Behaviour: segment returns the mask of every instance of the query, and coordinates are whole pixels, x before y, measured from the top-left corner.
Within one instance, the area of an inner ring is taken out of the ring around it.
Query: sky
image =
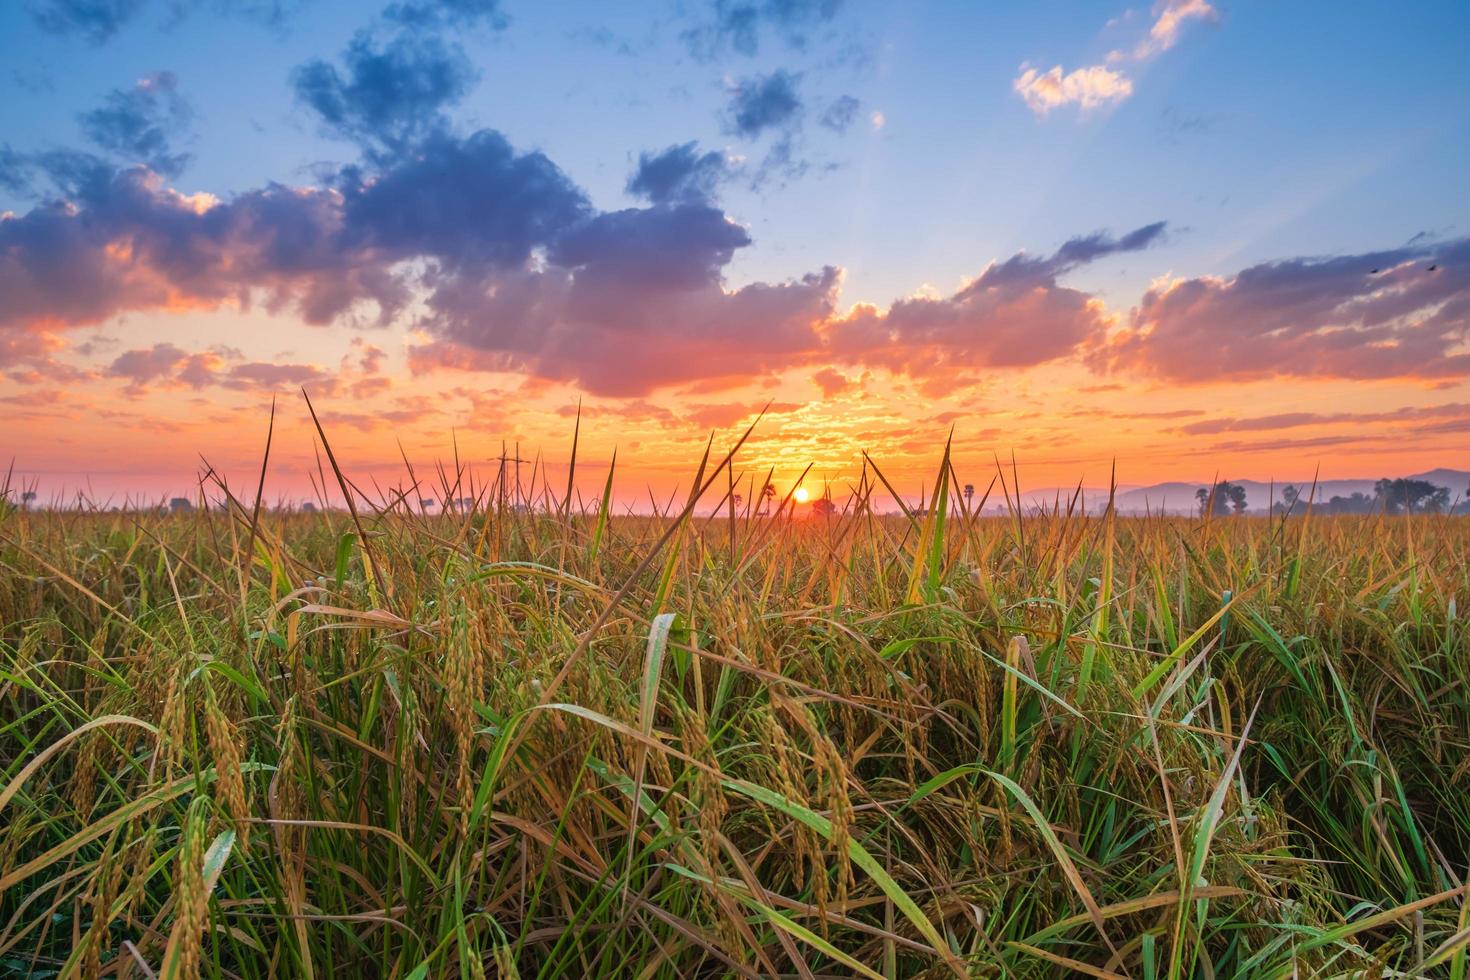
[[[736,469],[844,489],[870,455],[905,493],[930,482],[950,432],[958,475],[981,485],[1013,454],[1028,486],[1153,482],[1400,475],[1470,462],[1470,58],[1470,6],[1451,0],[1373,7],[1235,0],[997,4],[844,0],[676,0],[621,4],[503,0],[14,0],[0,9],[0,451],[43,500],[83,492],[100,501],[187,493],[206,464],[240,485],[253,483],[276,402],[269,494],[304,498],[318,469],[307,391],[340,463],[366,485],[402,482],[405,459],[424,467],[456,460],[492,474],[501,453],[542,460],[561,482],[579,410],[578,487],[595,498],[616,449],[619,497],[631,505],[686,488],[706,442],[725,448],[767,407]]]

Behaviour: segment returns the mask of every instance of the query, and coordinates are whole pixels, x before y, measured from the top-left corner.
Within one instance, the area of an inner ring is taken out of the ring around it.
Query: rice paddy
[[[1470,524],[1452,517],[1122,518],[1096,500],[981,519],[957,493],[946,452],[922,512],[888,514],[882,471],[870,463],[832,515],[800,517],[788,492],[762,511],[730,502],[731,459],[706,458],[690,495],[662,517],[617,516],[609,490],[585,504],[544,484],[522,500],[447,480],[441,497],[471,504],[428,517],[401,495],[311,514],[271,512],[211,484],[227,507],[180,514],[3,510],[0,535],[0,974],[21,976],[1058,977],[1444,976],[1464,980],[1470,930],[1470,648],[1457,608],[1470,593]]]

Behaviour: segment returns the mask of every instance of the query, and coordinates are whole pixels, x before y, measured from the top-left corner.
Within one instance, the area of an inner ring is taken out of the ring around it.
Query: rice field
[[[584,504],[544,482],[519,502],[497,488],[442,487],[473,505],[428,517],[401,495],[310,514],[271,512],[215,483],[206,488],[228,507],[181,514],[21,510],[9,495],[0,534],[0,974],[35,977],[1066,977],[1465,976],[1470,927],[1470,646],[1457,608],[1470,594],[1470,523],[1450,517],[1121,518],[1097,500],[980,519],[958,494],[946,453],[923,511],[890,514],[882,472],[871,463],[832,515],[807,519],[780,497],[765,511],[730,502],[730,458],[706,458],[688,495],[664,517],[617,516],[608,491]]]

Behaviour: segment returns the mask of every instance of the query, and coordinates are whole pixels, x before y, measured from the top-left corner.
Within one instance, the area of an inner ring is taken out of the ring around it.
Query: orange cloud
[[[1205,0],[1165,0],[1155,5],[1156,18],[1150,29],[1149,36],[1135,47],[1132,53],[1133,60],[1143,60],[1168,50],[1174,46],[1185,23],[1192,19],[1209,20],[1216,19],[1217,11]],[[1112,52],[1110,60],[1121,57],[1121,52]]]
[[[1059,65],[1043,73],[1023,65],[1022,73],[1013,81],[1013,88],[1037,115],[1044,116],[1054,109],[1068,105],[1075,105],[1084,110],[1096,109],[1128,98],[1133,92],[1132,82],[1125,76],[1102,65],[1084,67],[1065,74]]]
[[[1470,238],[1439,244],[1422,244],[1371,253],[1320,258],[1296,258],[1258,264],[1228,277],[1209,276],[1163,282],[1148,290],[1132,314],[1130,326],[1089,356],[1097,369],[1135,371],[1184,384],[1277,377],[1388,378],[1463,378],[1470,371]]]

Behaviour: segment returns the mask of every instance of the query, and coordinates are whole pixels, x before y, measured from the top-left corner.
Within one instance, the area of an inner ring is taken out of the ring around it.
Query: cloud
[[[29,178],[30,162],[26,156],[17,152],[7,144],[0,144],[0,189],[16,194],[23,193],[29,189]]]
[[[147,168],[111,169],[88,158],[63,157],[53,178],[70,189],[65,198],[44,202],[25,214],[0,216],[0,328],[97,324],[127,311],[216,307],[226,302],[245,306],[258,297],[272,310],[292,309],[309,323],[326,324],[365,303],[376,305],[381,320],[392,319],[407,300],[411,285],[397,267],[414,259],[431,259],[426,281],[435,288],[461,272],[516,267],[592,213],[583,193],[542,154],[517,154],[499,133],[486,130],[464,139],[436,135],[396,168],[368,173],[353,168],[338,174],[335,187],[295,188],[272,184],[225,201],[175,192]]]
[[[0,333],[0,367],[8,368],[44,360],[52,353],[63,346],[62,342],[50,334],[35,330]]]
[[[1085,292],[1058,284],[1058,278],[1078,267],[1112,254],[1137,251],[1157,242],[1164,233],[1163,221],[1138,228],[1118,239],[1101,233],[1070,240],[1049,256],[1035,257],[1022,253],[993,265],[948,297],[916,296],[894,302],[885,313],[872,306],[860,306],[825,328],[832,356],[853,362],[884,367],[896,372],[955,381],[980,368],[1030,366],[1058,359],[1099,340],[1112,319],[1099,300]]]
[[[79,36],[94,44],[101,44],[109,40],[140,15],[149,4],[149,0],[27,0],[27,7],[39,28],[54,34]],[[291,12],[306,0],[214,0],[209,7],[222,13],[238,16],[274,28],[282,27]],[[205,0],[172,0],[167,6],[169,18],[182,18],[194,8],[205,5]]]
[[[184,195],[164,186],[162,178],[143,168],[129,168],[106,176],[94,175],[68,199],[46,201],[25,214],[0,216],[0,292],[8,300],[0,308],[0,328],[52,328],[100,323],[126,311],[213,308],[229,301],[244,306],[259,295],[270,309],[293,308],[308,322],[327,323],[362,301],[375,301],[384,316],[391,316],[406,298],[402,284],[378,261],[342,246],[342,196],[332,190],[292,188],[272,184],[222,203],[208,195]]]
[[[368,257],[391,263],[418,257],[436,258],[440,274],[497,267],[514,267],[526,262],[534,249],[549,243],[593,214],[584,194],[553,162],[541,153],[518,153],[500,133],[483,129],[465,138],[435,134],[396,164],[379,171],[366,172],[350,167],[341,175],[343,245]]]
[[[752,243],[747,232],[717,209],[703,204],[621,210],[600,214],[567,232],[556,241],[547,255],[552,264],[576,271],[575,289],[591,303],[637,304],[648,297],[674,291],[694,290],[716,284],[735,251]]]
[[[218,387],[236,390],[279,390],[309,386],[317,390],[332,391],[336,386],[335,377],[315,365],[243,361],[239,351],[217,347],[207,351],[191,353],[168,342],[123,352],[108,366],[107,375],[127,381],[130,394],[141,394],[153,387],[187,387],[195,389]]]
[[[727,48],[747,56],[753,56],[758,52],[763,34],[773,34],[795,49],[805,48],[809,41],[810,31],[832,21],[843,6],[843,0],[715,0],[709,6],[709,17],[705,22],[685,31],[682,36],[695,56],[704,59],[714,57]]]
[[[1147,37],[1136,46],[1131,53],[1132,60],[1145,60],[1170,49],[1175,45],[1184,24],[1191,19],[1204,20],[1214,20],[1217,16],[1216,10],[1205,0],[1161,0],[1154,8],[1155,18]],[[1112,52],[1109,60],[1120,60],[1126,56],[1119,52]]]
[[[142,10],[147,0],[32,0],[28,7],[36,23],[44,30],[58,34],[76,34],[94,43],[101,43],[109,39]]]
[[[501,0],[410,0],[405,2],[391,4],[383,13],[386,18],[415,29],[435,29],[445,27],[464,27],[485,26],[495,30],[503,30],[509,22],[502,9]]]
[[[650,204],[604,212],[545,154],[518,151],[493,129],[457,136],[446,123],[414,129],[451,99],[455,85],[419,85],[420,45],[398,48],[364,47],[324,89],[328,117],[364,137],[364,160],[323,174],[319,186],[268,185],[227,198],[181,193],[145,165],[120,169],[90,154],[59,151],[35,159],[59,191],[24,214],[0,215],[0,337],[47,336],[128,313],[261,305],[317,325],[369,317],[415,327],[428,338],[410,351],[411,370],[511,370],[545,381],[573,382],[593,393],[632,398],[671,384],[742,384],[792,367],[879,366],[948,385],[981,368],[1036,364],[1096,345],[1114,320],[1098,299],[1058,281],[1081,264],[1149,246],[1163,233],[1159,223],[1116,238],[1101,234],[1072,239],[1047,256],[1017,255],[991,266],[952,296],[902,299],[883,311],[868,306],[837,315],[841,271],[831,266],[782,280],[729,285],[726,272],[752,236],[713,203],[713,189],[728,163],[688,142],[642,158],[628,186]],[[139,388],[153,384],[247,386],[325,382],[309,366],[227,363],[157,345],[120,353],[108,370]],[[373,108],[379,70],[416,79],[392,96],[392,108]]]
[[[190,355],[182,349],[170,343],[159,343],[150,348],[129,350],[118,356],[106,370],[110,376],[126,379],[131,387],[141,389],[161,379],[173,379],[177,369],[189,359]]]
[[[361,337],[355,337],[352,342],[352,347],[359,351],[358,362],[358,368],[365,375],[377,375],[381,373],[382,367],[387,355],[383,349],[373,344],[366,343]],[[344,357],[344,370],[347,366],[347,359]]]
[[[177,78],[171,71],[159,71],[143,77],[131,88],[111,91],[100,107],[79,115],[78,120],[86,137],[98,147],[127,161],[145,163],[152,171],[174,177],[183,170],[189,159],[189,155],[174,151],[173,143],[188,127],[193,112],[179,93]]]
[[[629,193],[645,198],[654,204],[687,203],[705,203],[714,199],[718,185],[730,176],[731,168],[728,159],[717,150],[699,154],[697,141],[673,145],[656,154],[642,153],[636,170],[625,186]]]
[[[14,383],[26,385],[49,384],[76,384],[91,380],[94,374],[57,359],[54,355],[66,347],[65,341],[53,334],[37,330],[0,331],[0,369],[4,369],[6,377]]]
[[[396,318],[411,296],[422,295],[426,314],[419,325],[438,340],[474,351],[477,367],[496,360],[544,378],[582,381],[591,390],[636,393],[679,380],[765,370],[815,344],[813,324],[831,315],[838,275],[834,268],[789,281],[726,289],[722,272],[737,250],[750,245],[749,233],[708,203],[671,203],[611,212],[593,210],[582,191],[541,153],[518,154],[500,134],[486,130],[461,139],[437,132],[392,166],[341,169],[324,188],[269,186],[226,200],[179,194],[146,168],[96,169],[70,160],[70,195],[0,219],[0,331],[49,331],[105,321],[125,312],[266,304],[271,310],[292,310],[308,323],[329,323],[355,311],[375,309],[381,322]],[[115,369],[145,385],[155,377],[149,369],[177,362],[176,351],[125,354]]]
[[[1035,114],[1044,116],[1054,109],[1068,105],[1076,105],[1083,110],[1094,109],[1126,99],[1133,91],[1132,82],[1121,74],[1101,65],[1080,68],[1064,75],[1060,65],[1044,73],[1023,65],[1022,73],[1013,81],[1013,88]]]
[[[1452,403],[1444,405],[1404,407],[1396,410],[1376,412],[1344,412],[1328,413],[1306,412],[1280,413],[1257,417],[1207,419],[1180,427],[1178,431],[1190,435],[1218,434],[1227,432],[1272,431],[1314,425],[1352,425],[1448,418],[1454,420],[1470,419],[1470,404]],[[1419,427],[1420,431],[1440,426]]]
[[[1401,377],[1428,379],[1470,377],[1470,242],[1469,238],[1436,244],[1421,244],[1371,253],[1321,258],[1293,258],[1254,265],[1229,278],[1209,276],[1172,280],[1151,287],[1133,311],[1130,324],[1091,356],[1094,366],[1106,370],[1134,370],[1183,384],[1293,376],[1368,379]]]
[[[731,131],[744,138],[753,139],[770,130],[788,128],[798,120],[802,107],[802,102],[797,92],[800,77],[780,69],[769,74],[752,76],[741,80],[732,90],[728,110]]]
[[[547,267],[475,279],[461,275],[443,284],[427,301],[434,314],[424,324],[439,340],[410,350],[411,365],[418,371],[440,368],[525,371],[543,378],[577,382],[590,393],[613,396],[638,396],[661,386],[720,377],[749,378],[806,358],[818,343],[814,326],[832,315],[840,274],[833,268],[781,283],[756,282],[732,291],[723,284],[721,273],[734,251],[750,241],[743,230],[711,208],[683,206],[634,209],[596,217],[549,252]]]
[[[1068,271],[1107,255],[1145,248],[1163,233],[1158,223],[1117,238],[1099,234],[1072,239],[1047,256],[1016,255],[993,265],[951,297],[901,299],[884,312],[865,306],[839,317],[835,308],[842,274],[833,266],[782,281],[727,285],[725,271],[752,237],[706,197],[714,162],[688,143],[645,159],[630,185],[651,198],[652,205],[605,212],[592,207],[583,191],[543,154],[517,152],[501,134],[485,129],[463,138],[436,131],[395,162],[341,168],[320,187],[267,186],[226,200],[179,193],[146,168],[114,169],[83,155],[57,160],[53,179],[71,193],[0,221],[0,337],[33,338],[139,311],[265,306],[317,325],[374,314],[380,323],[399,321],[417,299],[413,324],[430,338],[410,350],[411,370],[513,371],[550,381],[575,382],[591,393],[630,398],[673,384],[730,385],[796,366],[870,365],[953,383],[957,372],[1048,361],[1095,342],[1112,318],[1095,298],[1057,282]],[[242,386],[324,382],[313,372],[210,362],[204,355],[158,346],[124,351],[109,370],[140,388],[152,384]],[[363,371],[379,361],[370,347],[362,353]]]
[[[853,389],[859,383],[835,369],[830,367],[821,369],[811,376],[811,380],[822,392],[824,399],[829,399]]]
[[[851,95],[843,95],[832,102],[823,112],[819,120],[821,125],[840,134],[846,132],[857,118],[860,108],[860,101]]]
[[[1131,51],[1115,50],[1108,53],[1106,63],[1078,68],[1066,74],[1060,64],[1043,73],[1023,63],[1020,74],[1012,83],[1013,88],[1036,115],[1043,117],[1060,106],[1075,105],[1085,111],[1121,102],[1133,94],[1133,83],[1123,72],[1107,66],[1146,61],[1174,46],[1185,22],[1196,19],[1214,19],[1217,11],[1205,0],[1158,0],[1154,8],[1155,17],[1148,34]]]
[[[365,31],[354,36],[343,55],[343,70],[317,58],[297,68],[291,79],[297,98],[317,114],[327,132],[357,144],[381,157],[400,155],[431,134],[447,129],[444,110],[461,99],[478,75],[460,47],[447,45],[436,36],[404,31],[382,45]]]

